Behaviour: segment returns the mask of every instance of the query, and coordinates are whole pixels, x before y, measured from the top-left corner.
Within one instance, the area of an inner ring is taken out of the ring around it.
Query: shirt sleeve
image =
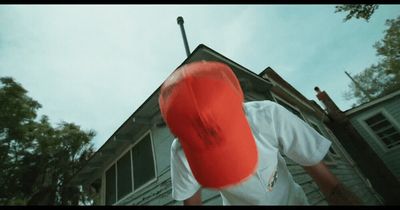
[[[179,143],[177,139],[175,139],[172,144],[171,149],[171,171],[172,193],[172,198],[179,201],[185,200],[189,198],[197,192],[201,187],[194,177],[192,173],[182,148]]]
[[[314,165],[320,162],[326,155],[331,144],[331,142],[321,135],[301,119],[280,105],[276,103],[270,111],[272,112],[274,128],[280,149],[288,158],[301,165],[306,166]]]

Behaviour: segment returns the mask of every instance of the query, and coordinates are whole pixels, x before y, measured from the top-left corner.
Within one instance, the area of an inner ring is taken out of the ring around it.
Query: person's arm
[[[341,183],[336,177],[335,175],[331,173],[327,166],[321,161],[317,164],[310,166],[302,166],[306,171],[315,181],[326,198],[329,204],[334,205],[363,205],[359,198],[350,191],[344,186]]]
[[[201,187],[194,195],[187,199],[183,201],[183,204],[186,205],[202,205],[201,192]]]

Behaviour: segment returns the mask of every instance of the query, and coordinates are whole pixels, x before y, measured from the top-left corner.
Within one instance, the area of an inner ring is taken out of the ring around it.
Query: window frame
[[[134,143],[131,148],[131,155],[132,161],[133,159],[133,151],[132,151],[136,145],[140,142],[148,135],[149,135],[150,139],[150,144],[152,152],[154,171],[154,178],[149,180],[144,184],[140,187],[136,189],[134,185],[134,174],[133,161],[132,162],[131,160],[132,168],[131,166],[132,172],[132,177],[133,189],[132,194],[139,191],[144,188],[156,181],[158,179],[157,174],[157,168],[155,154],[153,141],[152,132],[149,130],[139,138],[139,140]],[[122,198],[121,200],[123,200]]]
[[[106,168],[103,173],[102,178],[103,176],[102,181],[104,188],[102,195],[103,199],[103,204],[106,205],[106,179],[105,181],[107,171],[113,166],[115,165],[115,176],[116,198],[114,203],[108,205],[118,205],[124,201],[126,199],[133,195],[137,192],[143,189],[157,181],[158,179],[157,165],[154,145],[151,129],[149,129],[140,136],[137,141],[136,141],[121,152],[122,153],[110,163]],[[134,174],[132,151],[136,145],[144,139],[148,134],[149,136],[153,162],[154,168],[154,178],[153,178],[149,180],[144,184],[140,187],[136,189],[135,187],[134,180]],[[129,152],[130,153],[131,171],[131,177],[132,191],[124,196],[122,198],[118,199],[118,167],[117,163],[124,155],[128,153]]]
[[[132,150],[130,149],[129,151],[125,152],[117,159],[115,163],[116,173],[116,184],[117,186],[116,193],[117,191],[116,196],[117,198],[115,203],[116,203],[120,200],[122,200],[128,195],[134,191],[133,175],[132,170],[133,172],[132,157]],[[128,152],[129,154],[129,159],[131,167],[130,166],[131,176],[131,192],[128,193],[124,196],[119,199],[118,198],[118,193],[119,195],[118,188],[118,161],[122,159]]]
[[[392,116],[387,112],[385,108],[382,108],[375,110],[368,113],[358,119],[358,121],[361,125],[368,133],[379,146],[381,150],[382,148],[383,153],[386,153],[390,151],[396,150],[400,148],[400,144],[397,145],[391,148],[388,148],[386,144],[370,127],[366,122],[367,119],[369,119],[374,116],[380,114],[382,114],[395,130],[399,133],[400,133],[400,126]]]
[[[103,201],[104,205],[114,205],[117,200],[117,170],[115,166],[114,168],[115,178],[114,182],[115,180],[115,191],[116,189],[115,194],[115,202],[111,204],[107,204],[107,174],[108,170],[110,170],[114,165],[115,164],[110,164],[109,167],[107,167],[103,174],[104,185],[103,191],[104,193],[103,192],[104,199]]]

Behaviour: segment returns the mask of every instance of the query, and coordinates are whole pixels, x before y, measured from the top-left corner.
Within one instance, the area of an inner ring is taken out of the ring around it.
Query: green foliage
[[[27,91],[22,86],[18,84],[10,77],[0,78],[1,83],[0,94],[0,169],[2,172],[2,176],[0,176],[0,184],[2,188],[0,191],[0,202],[7,202],[11,201],[10,198],[17,198],[22,196],[23,192],[18,189],[22,170],[21,169],[21,158],[24,154],[24,150],[29,147],[31,142],[27,139],[25,135],[34,123],[34,119],[36,116],[36,110],[42,106],[39,103],[26,95]]]
[[[383,70],[382,65],[372,65],[371,67],[367,68],[363,71],[352,77],[361,87],[357,87],[353,82],[348,85],[350,91],[345,93],[345,98],[349,100],[354,98],[357,100],[355,105],[363,104],[372,100],[380,97],[387,94],[388,91],[391,84],[394,83],[393,78],[387,75]]]
[[[66,186],[66,182],[70,179],[77,170],[82,167],[89,158],[94,152],[93,145],[90,140],[95,136],[95,131],[82,131],[80,127],[72,123],[60,122],[56,128],[51,125],[47,116],[43,116],[38,120],[36,120],[36,112],[41,106],[38,102],[27,96],[27,91],[19,84],[9,77],[1,77],[0,96],[0,168],[3,174],[0,177],[0,204],[7,205],[77,205],[81,198],[91,199],[77,187],[71,186]]]
[[[369,96],[373,99],[381,97],[400,89],[400,15],[395,19],[387,20],[385,24],[389,27],[385,32],[384,39],[374,44],[374,47],[377,51],[377,55],[381,58],[378,64],[367,68],[365,70],[354,76],[354,79]],[[365,93],[363,93],[360,88],[357,88],[353,82],[349,86],[349,91],[344,94],[346,99],[356,98],[357,102],[353,106],[370,101]]]
[[[377,51],[377,55],[382,56],[382,61],[385,65],[384,71],[388,74],[393,75],[396,81],[400,81],[400,15],[395,19],[386,20],[386,24],[389,28],[384,32],[386,33],[384,39],[380,42],[375,43],[374,47],[375,47]]]
[[[340,12],[348,12],[348,13],[344,19],[344,22],[349,20],[354,17],[358,19],[363,18],[361,19],[365,19],[368,22],[370,18],[376,9],[378,9],[378,5],[376,4],[342,4],[344,5],[339,5],[334,8],[336,8],[335,13]]]

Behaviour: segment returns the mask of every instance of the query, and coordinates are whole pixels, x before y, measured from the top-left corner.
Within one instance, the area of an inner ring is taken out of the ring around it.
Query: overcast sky
[[[96,148],[100,148],[116,130],[162,83],[165,79],[186,57],[180,29],[176,21],[177,16],[183,16],[185,29],[191,52],[201,43],[258,74],[269,66],[307,98],[317,101],[313,88],[318,85],[321,90],[325,90],[343,111],[350,108],[354,101],[346,101],[343,96],[350,82],[344,71],[353,75],[378,62],[373,44],[383,38],[386,19],[394,18],[400,15],[400,5],[381,5],[368,22],[364,20],[354,19],[343,23],[344,13],[334,13],[336,5],[60,5],[0,5],[0,77],[11,76],[28,91],[28,95],[44,106],[38,111],[39,115],[47,115],[55,126],[60,121],[72,122],[80,125],[83,130],[94,129],[97,133],[94,142]]]

